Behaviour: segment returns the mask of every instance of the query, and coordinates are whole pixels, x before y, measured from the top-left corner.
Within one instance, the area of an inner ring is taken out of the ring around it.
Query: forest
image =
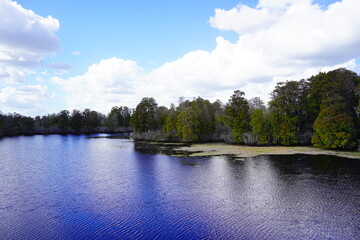
[[[358,147],[360,115],[359,101],[360,97],[360,78],[358,73],[342,68],[327,72],[322,72],[309,78],[298,81],[279,82],[271,93],[271,100],[266,104],[258,97],[246,100],[245,93],[240,90],[236,90],[225,104],[218,100],[214,102],[199,97],[189,101],[180,96],[177,107],[173,104],[168,108],[164,106],[159,106],[153,97],[144,97],[134,110],[125,106],[113,107],[107,115],[88,109],[83,111],[75,110],[71,111],[63,110],[56,114],[33,118],[23,116],[19,114],[0,114],[0,136],[7,136],[27,134],[76,133],[110,132],[133,131],[132,138],[138,140],[169,142],[222,142],[251,145],[310,145],[330,149],[353,149]]]

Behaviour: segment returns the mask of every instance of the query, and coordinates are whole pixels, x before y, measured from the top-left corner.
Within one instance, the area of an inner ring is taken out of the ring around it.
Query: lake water
[[[296,155],[288,156],[263,156],[236,161],[229,157],[187,158],[148,153],[152,149],[125,139],[91,138],[87,136],[68,136],[52,135],[48,136],[17,137],[0,139],[0,239],[7,239],[360,239],[360,161],[337,157]]]

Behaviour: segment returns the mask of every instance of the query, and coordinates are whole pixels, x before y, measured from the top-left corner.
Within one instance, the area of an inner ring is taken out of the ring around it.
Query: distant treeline
[[[134,110],[126,107],[114,107],[106,116],[100,113],[86,109],[82,112],[74,109],[71,113],[65,109],[59,113],[36,118],[26,117],[16,114],[0,115],[0,135],[13,135],[39,133],[68,133],[91,132],[106,132],[126,130],[134,130],[132,137],[136,140],[167,141],[176,142],[197,142],[220,141],[231,143],[253,145],[312,145],[327,148],[334,148],[351,149],[355,148],[360,134],[359,127],[360,120],[359,115],[360,77],[354,72],[342,68],[326,73],[322,72],[309,78],[298,81],[279,82],[271,94],[271,99],[267,107],[259,97],[247,100],[244,92],[237,89],[226,104],[219,101],[212,102],[199,97],[191,101],[180,98],[178,106],[172,104],[170,109],[163,106],[158,106],[154,98],[143,98]]]
[[[0,113],[0,136],[5,136],[41,134],[65,134],[72,133],[76,134],[83,133],[114,132],[121,132],[132,131],[130,124],[130,119],[133,111],[127,107],[113,107],[110,113],[107,115],[88,109],[83,110],[85,111],[73,110],[74,111],[63,110],[56,114],[50,114],[46,116],[37,116],[34,118],[23,116],[17,113],[4,115]]]

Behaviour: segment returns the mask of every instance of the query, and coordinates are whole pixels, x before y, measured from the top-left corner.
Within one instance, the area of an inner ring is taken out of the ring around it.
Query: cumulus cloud
[[[0,67],[5,68],[8,73],[8,78],[12,78],[14,82],[18,81],[20,75],[27,75],[27,68],[48,67],[43,63],[45,55],[57,52],[60,48],[60,42],[55,33],[59,30],[59,21],[51,16],[43,17],[36,14],[33,11],[25,9],[17,3],[9,0],[0,0]],[[16,67],[16,71],[12,70]],[[15,72],[17,74],[11,74]]]
[[[225,30],[233,30],[240,34],[238,45],[248,48],[252,48],[251,51],[261,52],[265,56],[283,64],[288,64],[289,60],[307,65],[310,64],[332,64],[352,58],[358,57],[360,52],[360,16],[355,9],[359,9],[360,2],[355,0],[345,0],[329,5],[327,9],[323,10],[318,4],[312,4],[312,0],[274,1],[262,0],[256,9],[251,9],[256,12],[249,21],[259,23],[254,25],[250,24],[248,29],[244,29],[244,21],[238,20],[248,18],[248,13],[247,8],[235,8],[236,14],[231,14],[234,9],[228,11],[222,10],[216,10],[215,16],[210,19],[212,26]],[[277,20],[267,22],[262,20],[264,19],[262,12],[265,12]]]
[[[47,87],[44,85],[32,85],[32,83],[27,82],[29,77],[31,78],[35,76],[36,80],[40,79],[36,74],[37,69],[44,71],[44,68],[51,68],[57,71],[69,69],[69,65],[61,62],[47,63],[45,61],[46,55],[55,53],[60,50],[60,41],[56,34],[60,25],[58,20],[50,16],[44,17],[38,15],[30,10],[24,9],[21,5],[14,1],[6,0],[0,0],[0,108],[2,112],[18,112],[26,114],[33,114],[45,110],[45,102],[48,98],[47,93]]]
[[[271,11],[267,8],[254,9],[245,5],[239,5],[231,10],[217,9],[215,11],[215,16],[211,17],[209,21],[212,27],[218,28],[224,30],[233,30],[240,34],[246,33],[250,33],[259,30],[264,29],[272,25],[279,17],[278,15]]]
[[[29,54],[54,52],[60,49],[60,43],[55,33],[59,28],[59,21],[50,16],[44,18],[34,13],[33,11],[24,9],[22,6],[14,2],[7,0],[0,0],[0,14],[1,18],[0,25],[0,49],[3,51],[7,50],[11,53],[20,55],[24,52]]]
[[[66,80],[58,77],[51,78],[54,82],[62,86],[68,93],[68,104],[69,108],[78,108],[83,109],[89,107],[98,111],[107,112],[114,106],[122,103],[133,104],[133,91],[137,84],[136,79],[138,79],[141,70],[137,63],[133,61],[116,58],[111,58],[99,62],[90,66],[85,74],[67,79]]]
[[[190,52],[175,61],[167,63],[145,74],[140,74],[139,68],[135,62],[116,59],[103,60],[99,63],[91,66],[86,74],[65,80],[61,79],[56,80],[69,94],[70,103],[72,107],[95,107],[101,110],[101,106],[109,106],[123,104],[128,104],[133,107],[140,101],[141,97],[152,96],[161,104],[168,105],[172,102],[176,102],[179,96],[190,98],[199,96],[213,100],[219,99],[226,102],[233,91],[237,89],[243,90],[248,98],[259,96],[267,101],[277,81],[296,80],[308,77],[321,71],[326,71],[340,67],[346,67],[352,70],[358,69],[355,59],[360,57],[360,15],[358,11],[360,7],[360,0],[345,0],[335,3],[323,8],[309,0],[260,0],[255,8],[244,5],[239,5],[229,10],[217,9],[209,21],[212,26],[221,30],[228,30],[235,31],[239,36],[238,40],[233,43],[221,37],[216,38],[216,46],[214,50],[208,51],[199,50]],[[116,74],[117,68],[123,74]]]
[[[155,89],[153,81],[157,81],[158,86],[164,85],[166,81],[171,82],[170,92],[176,92],[177,96],[188,93],[197,96],[221,96],[230,89],[243,89],[249,97],[260,96],[266,100],[270,99],[268,93],[272,90],[277,80],[296,79],[300,76],[305,77],[304,74],[315,74],[320,71],[333,69],[342,66],[355,70],[356,68],[355,59],[360,56],[360,16],[357,11],[360,7],[360,1],[354,0],[345,0],[330,5],[325,9],[309,0],[281,0],[275,1],[261,0],[255,9],[241,4],[230,10],[215,10],[215,16],[210,19],[210,24],[222,30],[232,30],[240,34],[238,39],[234,44],[220,37],[218,37],[216,47],[212,52],[194,51],[175,61],[164,65],[148,74]],[[148,92],[152,91],[147,87]]]
[[[22,114],[29,115],[33,115],[39,113],[39,110],[45,109],[44,101],[48,98],[47,91],[47,87],[44,85],[23,85],[25,86],[14,87],[8,86],[0,89],[0,108],[3,113],[14,112],[18,112],[20,109]]]

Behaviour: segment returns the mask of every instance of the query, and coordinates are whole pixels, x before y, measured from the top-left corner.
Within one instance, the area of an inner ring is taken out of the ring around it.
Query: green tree
[[[354,120],[347,112],[346,101],[341,97],[339,96],[334,98],[330,98],[323,101],[320,112],[314,124],[314,130],[315,132],[312,138],[312,143],[316,146],[333,149],[340,148],[351,148],[355,146],[354,138],[356,131],[355,127]]]
[[[49,114],[47,117],[47,123],[48,127],[51,127],[58,126],[58,115],[53,113],[54,114]]]
[[[75,109],[74,109],[71,114],[70,121],[70,126],[72,129],[76,131],[80,131],[82,127],[82,114],[79,110]]]
[[[252,111],[250,125],[253,133],[257,140],[258,144],[267,144],[268,142],[268,129],[264,113],[264,110],[257,108]]]
[[[58,127],[62,130],[66,130],[70,125],[70,112],[67,110],[62,110],[57,116],[58,120],[57,123]]]
[[[295,116],[284,115],[281,119],[279,133],[278,137],[279,139],[279,143],[283,145],[293,145],[298,143],[299,141],[298,135],[297,128],[296,128],[299,122],[298,118]]]
[[[271,95],[271,100],[269,103],[269,118],[272,140],[274,144],[290,145],[299,143],[304,144],[310,143],[312,133],[312,126],[315,119],[312,116],[309,112],[310,106],[308,99],[309,93],[309,86],[308,82],[304,80],[298,81],[287,81],[278,83]]]
[[[193,108],[189,107],[182,111],[178,114],[177,125],[177,130],[183,142],[197,142],[199,141],[200,123],[197,118],[197,114],[195,110]]]
[[[326,73],[320,73],[316,76],[312,76],[309,80],[311,88],[310,95],[310,99],[313,103],[314,115],[318,116],[323,111],[322,115],[328,111],[325,103],[329,104],[330,99],[342,99],[340,104],[343,108],[344,113],[351,118],[352,122],[355,126],[355,129],[359,129],[360,126],[359,121],[359,112],[360,81],[360,77],[354,72],[348,70],[344,68],[340,68]],[[313,141],[318,142],[314,140],[319,136],[314,136]],[[359,139],[359,132],[355,133]]]
[[[165,124],[168,113],[169,110],[164,106],[161,106],[156,109],[155,113],[156,129],[162,129]]]
[[[136,132],[139,133],[145,132],[151,130],[156,130],[157,126],[157,122],[155,116],[156,111],[158,107],[157,103],[156,103],[155,99],[146,97],[141,100],[141,101],[137,106],[132,116],[131,120],[131,124]]]
[[[132,114],[131,109],[125,106],[122,106],[118,107],[116,106],[112,108],[110,113],[108,115],[106,123],[106,126],[110,128],[110,129],[114,129],[120,127],[129,127],[131,123],[131,116]]]
[[[93,131],[95,128],[101,125],[101,118],[102,120],[101,114],[95,111],[89,110],[91,109],[86,108],[82,113],[82,128]]]
[[[105,123],[106,127],[107,127],[111,130],[113,130],[119,127],[120,126],[119,121],[118,115],[117,113],[117,109],[112,108],[111,112],[108,115]]]
[[[130,125],[131,118],[132,112],[128,107],[124,106],[120,106],[118,109],[119,115],[118,113],[118,117],[119,125],[123,127],[129,127]]]
[[[197,114],[196,113],[196,118],[199,123],[199,130],[197,134],[198,134],[201,140],[205,140],[209,138],[212,133],[214,132],[215,126],[215,113],[213,109],[213,105],[207,100],[201,99],[203,98],[198,97],[198,98],[192,101],[190,106]]]
[[[358,95],[356,90],[359,85],[360,81],[360,77],[354,72],[348,70],[344,68],[340,68],[326,73],[320,73],[316,76],[312,76],[309,80],[309,82],[311,89],[310,93],[312,100],[317,107],[317,113],[319,113],[321,104],[325,100],[339,96],[343,98],[343,102],[348,106],[348,111],[354,110],[354,107],[358,106]],[[350,115],[354,114],[354,112],[349,112]]]
[[[224,116],[225,124],[233,131],[233,139],[235,143],[243,143],[243,134],[249,130],[250,126],[249,105],[247,101],[244,97],[244,92],[236,90],[229,100],[225,107],[225,118]]]
[[[167,133],[172,135],[176,135],[177,133],[176,127],[177,119],[177,113],[173,104],[172,104],[169,110],[165,119],[164,125],[162,130],[163,130],[164,133]]]
[[[203,141],[211,139],[213,133],[215,129],[215,117],[213,108],[212,103],[199,97],[190,102],[184,102],[180,105],[178,109],[177,120],[177,130],[178,134],[184,142],[194,142]]]

